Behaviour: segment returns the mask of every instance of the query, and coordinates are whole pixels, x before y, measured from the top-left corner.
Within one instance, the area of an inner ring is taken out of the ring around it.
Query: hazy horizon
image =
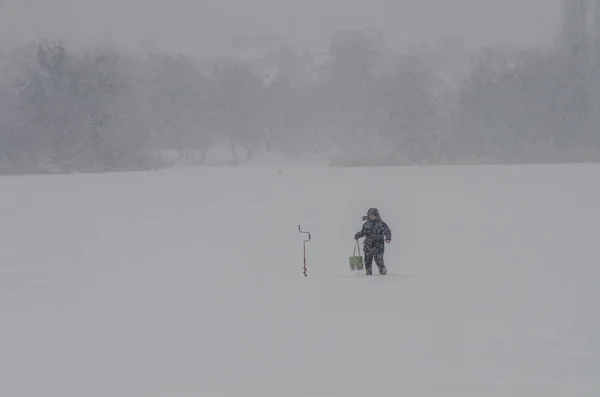
[[[408,45],[434,41],[446,36],[462,38],[468,46],[495,44],[519,46],[548,45],[559,32],[560,9],[558,0],[455,0],[451,2],[439,0],[420,1],[416,0],[373,0],[369,1],[343,0],[255,0],[251,2],[239,0],[172,0],[168,2],[155,0],[105,0],[101,3],[90,0],[55,0],[51,2],[39,0],[5,0],[0,12],[0,35],[4,36],[3,40],[33,40],[40,37],[59,39],[71,44],[109,42],[125,48],[137,47],[143,41],[153,41],[157,49],[168,52],[180,52],[198,56],[220,55],[227,51],[232,35],[245,35],[280,34],[312,51],[325,51],[332,32],[339,29],[374,27],[383,29],[388,45],[400,51]]]

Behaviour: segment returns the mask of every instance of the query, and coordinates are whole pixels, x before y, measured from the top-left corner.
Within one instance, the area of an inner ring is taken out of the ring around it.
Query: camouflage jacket
[[[388,225],[384,221],[379,219],[369,220],[364,223],[361,230],[355,234],[355,240],[364,237],[365,239],[364,244],[369,245],[379,243],[383,244],[385,240],[391,240],[391,231]]]

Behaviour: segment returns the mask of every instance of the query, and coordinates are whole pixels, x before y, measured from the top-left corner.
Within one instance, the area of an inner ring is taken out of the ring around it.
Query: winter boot
[[[370,268],[366,268],[366,275],[372,275],[372,268],[368,267]]]
[[[380,275],[387,275],[387,270],[384,264],[383,266],[379,266],[379,271]]]

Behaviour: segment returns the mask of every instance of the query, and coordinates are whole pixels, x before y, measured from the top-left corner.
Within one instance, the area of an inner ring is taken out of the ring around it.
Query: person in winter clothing
[[[389,227],[381,218],[379,212],[376,208],[370,208],[367,213],[362,219],[366,221],[363,225],[361,230],[355,234],[355,241],[363,237],[365,238],[363,245],[366,275],[372,275],[372,263],[374,259],[379,270],[379,273],[383,275],[387,274],[387,270],[384,263],[384,259],[385,243],[391,243],[391,231]]]

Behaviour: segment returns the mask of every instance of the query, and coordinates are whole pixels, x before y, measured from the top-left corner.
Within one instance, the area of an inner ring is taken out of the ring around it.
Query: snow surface
[[[600,395],[600,270],[598,258],[598,226],[600,222],[599,165],[331,169],[317,165],[269,166],[189,168],[130,174],[6,177],[0,179],[0,395],[9,397],[254,396],[507,396],[572,397]],[[377,207],[392,229],[394,239],[385,252],[390,275],[367,277],[348,269],[348,260],[362,216],[371,205]],[[307,246],[308,278],[302,275],[302,239],[298,224],[313,234]]]

